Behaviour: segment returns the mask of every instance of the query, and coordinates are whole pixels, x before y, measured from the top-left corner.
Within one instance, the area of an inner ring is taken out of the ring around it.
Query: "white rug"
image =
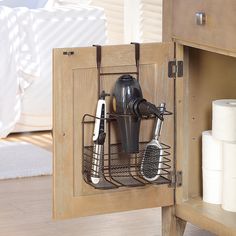
[[[35,176],[48,175],[52,174],[52,153],[41,148],[26,142],[18,142],[0,141],[0,180],[5,179],[10,179],[15,178]]]

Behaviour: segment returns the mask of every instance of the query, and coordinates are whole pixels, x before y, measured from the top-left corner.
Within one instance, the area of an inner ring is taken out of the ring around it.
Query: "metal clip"
[[[65,55],[69,56],[74,55],[74,51],[65,51],[64,50],[63,55]]]

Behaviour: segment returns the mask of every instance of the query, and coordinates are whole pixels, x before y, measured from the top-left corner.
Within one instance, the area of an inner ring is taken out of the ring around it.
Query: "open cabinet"
[[[206,130],[211,130],[212,124],[212,100],[236,98],[236,82],[235,77],[236,59],[232,57],[226,56],[203,50],[190,47],[184,47],[184,59],[186,67],[183,89],[184,97],[183,112],[184,116],[182,125],[183,129],[182,134],[182,139],[179,155],[182,149],[181,156],[177,155],[177,160],[181,161],[180,165],[183,172],[183,187],[176,189],[176,216],[210,231],[218,235],[236,235],[236,213],[223,210],[220,205],[205,203],[202,200],[202,132]]]
[[[146,99],[157,105],[163,101],[167,103],[167,108],[174,114],[166,118],[162,132],[162,141],[171,147],[170,168],[166,183],[104,190],[94,189],[83,180],[82,167],[82,121],[84,113],[95,114],[97,99],[98,74],[95,47],[55,49],[53,53],[54,61],[54,125],[53,129],[54,147],[54,219],[66,218],[153,207],[162,207],[162,235],[182,235],[187,221],[218,235],[236,235],[236,213],[224,211],[219,205],[206,204],[202,201],[201,144],[201,135],[202,131],[211,129],[211,106],[213,99],[236,98],[236,49],[234,43],[235,34],[231,30],[236,28],[236,21],[233,14],[236,10],[236,3],[232,0],[227,0],[223,6],[229,11],[221,13],[226,17],[222,20],[223,29],[217,25],[218,20],[217,15],[220,11],[221,7],[220,1],[207,0],[203,1],[192,0],[187,2],[182,0],[164,1],[164,38],[171,43],[140,44],[140,82]],[[101,69],[103,73],[130,71],[136,71],[135,45],[102,46]],[[149,141],[151,138],[152,122],[143,120],[140,135],[140,141]],[[102,88],[111,93],[115,81],[119,75],[103,77]],[[86,131],[85,138],[90,146],[91,130],[89,135]],[[204,20],[199,23],[196,13],[201,13]],[[110,136],[114,143],[118,141],[115,136]],[[116,129],[116,125],[112,125],[112,129]]]
[[[202,201],[202,158],[201,135],[204,130],[211,130],[212,124],[212,101],[219,99],[227,99],[236,98],[236,85],[235,72],[236,60],[235,33],[236,21],[234,16],[236,9],[236,3],[232,0],[225,1],[222,9],[222,1],[202,0],[192,0],[188,1],[178,0],[169,0],[164,2],[163,14],[164,26],[164,39],[168,41],[173,41],[178,45],[182,45],[184,52],[184,76],[182,81],[178,80],[177,85],[183,83],[177,90],[177,152],[176,156],[177,164],[177,168],[181,168],[183,174],[182,187],[176,189],[176,202],[174,212],[176,222],[179,234],[183,231],[186,222],[190,222],[217,235],[236,235],[236,213],[223,210],[220,205],[209,204]]]

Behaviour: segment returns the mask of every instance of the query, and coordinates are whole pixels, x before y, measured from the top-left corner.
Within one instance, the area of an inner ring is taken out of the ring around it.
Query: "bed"
[[[4,6],[0,6],[0,22],[4,27],[0,27],[0,50],[1,54],[0,61],[0,83],[5,86],[0,86],[0,138],[6,137],[10,132],[24,132],[31,131],[50,130],[52,126],[52,63],[51,56],[52,48],[67,47],[90,46],[94,44],[106,44],[106,21],[103,9],[96,7],[85,5],[77,6],[57,6],[46,8],[29,9],[28,7],[22,7],[12,8]]]

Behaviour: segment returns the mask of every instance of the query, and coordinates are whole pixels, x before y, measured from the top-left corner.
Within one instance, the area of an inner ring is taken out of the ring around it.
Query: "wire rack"
[[[85,113],[82,123],[82,131],[83,149],[82,153],[83,157],[82,160],[83,162],[82,167],[83,177],[85,182],[97,189],[110,189],[122,187],[134,187],[143,186],[149,184],[171,184],[170,176],[171,166],[170,151],[171,147],[161,142],[161,147],[151,152],[160,158],[156,159],[150,158],[150,160],[146,158],[144,163],[144,156],[147,145],[148,142],[139,142],[139,152],[134,154],[127,154],[122,151],[122,147],[120,143],[111,143],[111,123],[116,121],[112,115],[105,119],[108,126],[107,133],[107,142],[104,146],[103,155],[99,156],[99,161],[97,160],[98,156],[93,145],[85,145],[85,138],[86,126],[94,124],[96,117]],[[146,176],[150,174],[150,173],[156,177],[151,180]],[[92,179],[97,177],[98,182],[94,183]],[[163,115],[170,115],[170,112],[167,112]],[[144,169],[144,165],[145,163],[145,172]]]

